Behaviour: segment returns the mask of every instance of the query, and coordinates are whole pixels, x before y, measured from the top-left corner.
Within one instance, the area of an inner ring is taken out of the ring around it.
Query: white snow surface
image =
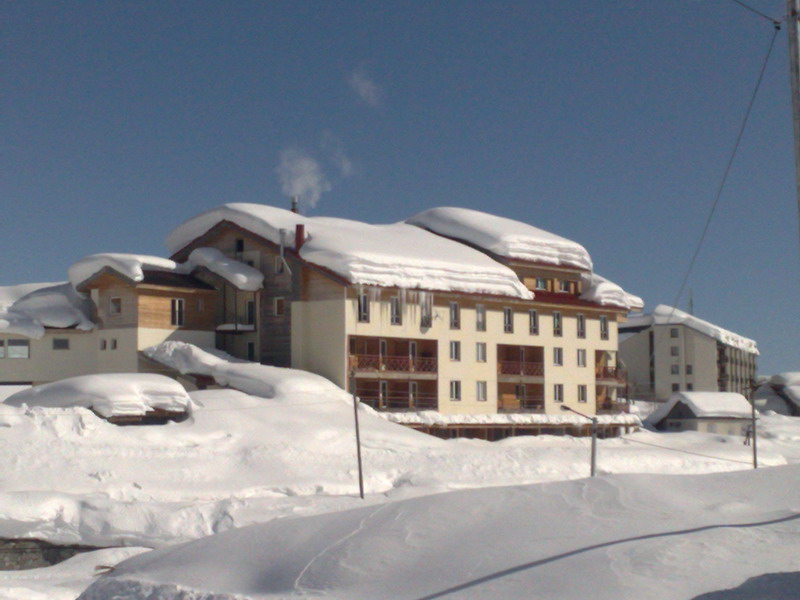
[[[262,289],[264,276],[260,271],[248,265],[225,256],[222,252],[215,248],[197,248],[190,253],[188,263],[193,267],[202,266],[225,279],[238,289],[245,291],[256,291]]]
[[[437,207],[419,213],[406,220],[407,223],[422,227],[438,234],[463,241],[503,257],[561,266],[571,266],[589,270],[593,269],[591,257],[584,247],[575,242],[523,222],[470,209],[454,207]]]
[[[391,600],[449,598],[533,598],[543,600],[685,600],[709,593],[711,598],[797,598],[800,594],[796,557],[800,547],[800,508],[794,484],[800,476],[800,465],[780,468],[699,476],[629,475],[534,485],[465,490],[368,506],[338,513],[284,519],[214,535],[202,540],[133,556],[91,585],[79,600],[135,599],[162,600],[254,600],[323,597],[333,600]],[[757,588],[752,595],[712,595],[745,585]],[[769,588],[782,591],[780,595],[767,594]]]
[[[99,253],[82,258],[71,265],[68,270],[69,282],[77,289],[80,285],[105,268],[111,268],[133,282],[141,282],[144,277],[144,270],[149,270],[173,272],[183,272],[177,263],[169,259],[154,256],[134,254],[116,253]]]
[[[442,426],[458,424],[468,425],[472,424],[515,425],[537,424],[546,425],[587,425],[590,421],[582,416],[566,412],[557,414],[513,413],[478,414],[444,414],[437,411],[378,412],[381,416],[395,423],[434,426]],[[641,426],[641,419],[635,414],[618,414],[614,415],[597,415],[598,424],[607,425],[618,425]]]
[[[683,324],[696,330],[723,343],[753,354],[759,354],[755,341],[729,331],[675,308],[665,305],[658,305],[651,314],[632,314],[628,318],[625,328],[642,326]]]
[[[644,301],[639,297],[629,293],[618,285],[601,276],[594,273],[582,273],[583,287],[581,299],[596,303],[605,306],[615,306],[631,310],[641,310],[644,306]]]
[[[48,328],[74,328],[86,331],[94,328],[94,323],[90,320],[91,308],[90,302],[75,292],[70,283],[42,283],[0,287],[0,334],[19,335],[35,339],[41,339]]]
[[[732,392],[686,392],[674,392],[668,400],[648,417],[648,421],[655,424],[669,414],[675,405],[682,401],[698,418],[751,418],[752,414],[751,404],[743,395]]]
[[[281,244],[281,230],[285,231],[284,246],[293,250],[295,225],[304,224],[306,237],[299,254],[306,261],[334,272],[354,284],[501,295],[530,299],[534,296],[524,286],[513,271],[477,250],[405,223],[374,225],[350,220],[326,217],[306,217],[280,208],[257,204],[231,203],[209,210],[185,222],[168,235],[166,245],[173,254],[220,222],[229,221],[276,244]]]
[[[18,406],[58,408],[81,407],[92,409],[103,417],[126,416],[140,416],[153,409],[161,409],[171,411],[184,411],[189,408],[191,400],[183,386],[173,379],[159,374],[133,373],[113,373],[79,376],[65,379],[25,389],[10,396],[5,401],[6,406]]]

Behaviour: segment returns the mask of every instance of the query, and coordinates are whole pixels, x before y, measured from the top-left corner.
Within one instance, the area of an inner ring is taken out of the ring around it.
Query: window
[[[421,316],[420,323],[420,327],[424,328],[428,328],[432,326],[432,296],[426,295],[423,299],[420,304],[420,312]]]
[[[548,284],[547,279],[539,277],[536,278],[535,289],[537,290],[541,290],[546,291],[548,287]]]
[[[509,333],[513,333],[513,310],[509,307],[504,307],[503,310],[504,328],[504,332]]]
[[[570,292],[570,288],[571,286],[569,281],[567,280],[559,280],[559,292],[564,293],[568,293]]]
[[[244,239],[238,237],[235,241],[235,251],[236,253],[240,253],[244,251]]]
[[[67,338],[53,338],[52,343],[52,350],[69,350],[70,346],[70,340]]]
[[[450,380],[450,401],[461,401],[461,382],[458,380]]]
[[[577,338],[586,338],[586,322],[585,315],[581,314],[578,314],[576,319],[577,323]]]
[[[402,325],[402,318],[400,296],[395,296],[390,298],[390,321],[392,325]]]
[[[670,337],[673,338],[678,338],[679,336],[679,332],[678,328],[671,328],[670,331]]]
[[[555,347],[553,350],[553,364],[557,366],[563,366],[563,349],[559,347]]]
[[[564,401],[563,388],[563,384],[554,384],[554,402],[560,403]]]
[[[693,384],[691,383],[687,383],[687,391],[693,391]]]
[[[600,325],[600,336],[602,340],[609,340],[609,334],[608,317],[602,314],[599,319]]]
[[[367,323],[370,321],[369,303],[369,299],[368,294],[364,293],[358,293],[358,322]]]
[[[387,357],[388,355],[388,343],[386,339],[383,339],[379,340],[379,356],[383,359]]]
[[[483,402],[487,401],[487,381],[476,381],[476,400],[479,402]]]
[[[486,310],[484,305],[478,304],[476,307],[476,331],[486,331]]]
[[[22,359],[26,359],[30,358],[30,347],[29,340],[16,340],[12,339],[7,341],[7,357],[11,359],[19,358]]]
[[[101,339],[100,342],[100,350],[103,351],[107,349],[107,340],[105,339]]]
[[[482,342],[478,342],[476,345],[476,362],[487,362],[487,348],[486,343]]]
[[[680,370],[678,365],[673,364],[672,366],[671,364],[671,374],[674,375],[678,375]]]
[[[245,324],[254,325],[256,321],[256,304],[255,300],[248,300],[246,303],[246,310],[245,314],[246,316],[246,320]]]
[[[109,299],[108,312],[109,315],[112,316],[120,315],[122,311],[122,299],[118,297],[113,297]]]
[[[687,364],[685,367],[685,372],[688,376],[689,375],[693,374],[693,368],[691,364]]]
[[[670,350],[671,356],[679,356],[679,347],[677,346],[671,346],[671,348]]]
[[[412,406],[416,403],[418,396],[418,383],[412,380],[409,384],[409,401]]]
[[[577,349],[577,367],[587,367],[587,353],[586,349]]]
[[[450,329],[460,329],[460,313],[459,304],[456,302],[450,302],[449,306],[450,322]]]
[[[460,361],[461,357],[460,348],[460,341],[451,341],[449,347],[450,345],[450,361]]]
[[[171,299],[171,324],[174,326],[183,326],[185,321],[185,304],[184,299],[180,298],[175,299]]]
[[[112,350],[116,350],[117,348],[117,340],[116,338],[112,338],[110,342],[110,349]]]
[[[559,312],[553,312],[553,336],[563,336],[563,331],[562,314]]]
[[[578,385],[578,403],[586,403],[588,397],[587,386],[583,384]]]
[[[680,389],[680,387],[678,383],[673,383],[671,387],[672,391],[675,392],[679,391]]]
[[[255,359],[255,343],[253,342],[248,342],[247,345],[247,360],[252,361],[256,360]]]
[[[6,355],[5,340],[0,340],[0,359],[5,358]]]
[[[285,270],[284,258],[279,255],[274,257],[274,261],[273,270],[275,274],[283,274]]]
[[[538,312],[532,308],[529,312],[529,331],[531,335],[539,335],[539,327]]]
[[[277,297],[273,299],[273,312],[275,316],[281,316],[285,314],[285,297]]]
[[[524,400],[526,397],[526,386],[523,384],[515,384],[515,399],[520,400]]]

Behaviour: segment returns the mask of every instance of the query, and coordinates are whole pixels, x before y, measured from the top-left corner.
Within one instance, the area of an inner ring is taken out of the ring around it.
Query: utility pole
[[[790,78],[792,102],[792,108],[794,131],[795,164],[796,172],[796,189],[798,208],[798,223],[800,227],[800,54],[800,46],[798,42],[799,32],[798,32],[800,12],[800,0],[787,0],[787,22],[789,49]]]
[[[362,461],[361,450],[360,433],[358,411],[359,400],[356,394],[355,376],[355,372],[351,371],[349,380],[350,388],[353,397],[354,419],[357,456],[358,472],[359,494],[361,499],[364,499],[363,466]]]
[[[592,436],[591,443],[591,451],[590,476],[595,478],[596,472],[597,440],[598,426],[598,420],[596,416],[589,416],[566,405],[562,404],[560,407],[562,411],[568,411],[574,413],[591,421],[591,432]]]

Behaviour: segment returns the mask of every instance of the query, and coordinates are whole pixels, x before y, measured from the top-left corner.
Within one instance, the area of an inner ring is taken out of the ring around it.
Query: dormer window
[[[118,297],[113,297],[109,299],[108,312],[109,316],[116,316],[121,314],[122,308],[122,299]]]
[[[546,291],[548,287],[548,283],[546,278],[538,277],[536,279],[535,285],[535,289],[538,290]]]
[[[571,289],[571,282],[567,280],[560,280],[559,283],[559,292],[564,293],[570,293]]]
[[[235,241],[235,252],[238,253],[242,253],[244,250],[244,239],[242,238],[237,238]]]

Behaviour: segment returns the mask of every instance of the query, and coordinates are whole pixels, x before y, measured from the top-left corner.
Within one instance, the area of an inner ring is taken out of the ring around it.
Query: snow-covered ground
[[[664,435],[646,431],[598,442],[600,480],[541,485],[586,478],[589,471],[589,440],[569,437],[521,437],[493,443],[467,439],[442,441],[389,422],[367,407],[359,409],[367,499],[358,498],[352,403],[348,395],[323,380],[288,370],[259,370],[243,363],[239,368],[217,356],[213,374],[249,390],[209,390],[191,393],[192,415],[186,422],[146,427],[119,427],[105,422],[84,407],[0,407],[0,459],[4,466],[0,491],[0,537],[35,537],[60,543],[160,548],[251,525],[274,524],[233,534],[231,544],[249,552],[266,569],[275,549],[266,542],[281,531],[296,531],[298,538],[282,542],[284,562],[270,563],[271,574],[285,567],[284,579],[268,582],[259,574],[262,587],[236,587],[220,554],[219,569],[199,579],[177,567],[182,555],[165,555],[163,571],[138,566],[119,570],[160,584],[172,572],[186,586],[207,590],[209,581],[229,582],[213,591],[277,598],[295,594],[284,586],[287,576],[300,577],[302,590],[331,589],[331,598],[384,598],[421,596],[500,571],[595,544],[642,535],[716,523],[770,520],[799,508],[785,496],[800,473],[793,466],[750,471],[751,450],[741,438],[685,432]],[[618,594],[618,598],[693,597],[649,595],[647,569],[677,568],[688,582],[678,590],[711,591],[740,584],[749,576],[786,569],[776,551],[762,551],[734,576],[702,577],[696,569],[702,547],[719,543],[720,552],[742,554],[737,545],[779,543],[786,524],[739,530],[710,530],[697,540],[671,537],[647,541],[642,560],[626,555],[640,544],[619,544],[618,562],[607,557],[617,548],[580,554],[597,562],[586,580],[626,582],[640,595]],[[116,561],[90,552],[54,568],[0,576],[0,598],[69,598],[92,581],[87,565]],[[800,420],[770,414],[761,420],[759,446],[762,467],[800,463]],[[347,561],[334,568],[325,556],[339,556],[336,544],[302,574],[296,569],[302,560],[341,539],[341,552],[374,554],[358,578]],[[457,597],[531,597],[514,591],[529,575],[510,574],[488,588],[481,584],[456,593]],[[494,531],[521,533],[484,551],[469,545]],[[406,596],[391,593],[413,566],[426,569]],[[619,474],[696,475],[741,470],[734,478],[625,476]],[[195,547],[203,561],[216,553],[214,538]],[[541,597],[572,598],[545,591],[559,579],[552,570]],[[377,527],[362,537],[356,534],[362,520]],[[579,574],[584,570],[583,558],[567,564]],[[152,598],[211,598],[167,593]],[[454,542],[446,542],[446,524],[452,524]],[[785,545],[782,556],[791,556],[797,549]],[[105,590],[86,598],[111,598]],[[254,573],[242,571],[242,586]],[[712,558],[719,572],[724,561]],[[668,549],[679,541],[681,550]],[[368,576],[381,571],[383,579]]]

